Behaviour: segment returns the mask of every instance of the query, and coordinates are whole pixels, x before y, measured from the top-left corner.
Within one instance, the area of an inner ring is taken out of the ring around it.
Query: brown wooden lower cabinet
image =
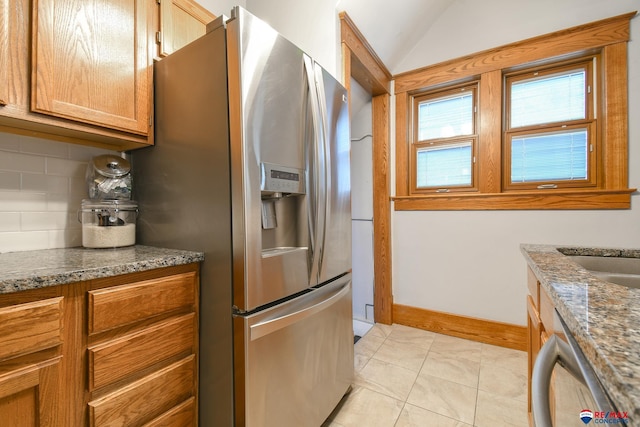
[[[110,426],[183,427],[197,425],[198,319],[199,267],[198,263],[135,273],[47,288],[0,295],[0,424],[15,427],[39,426],[58,427]]]
[[[528,413],[529,425],[533,426],[531,386],[533,369],[539,351],[551,335],[554,334],[553,315],[555,309],[550,298],[540,284],[532,270],[528,269],[528,284],[529,294],[527,298],[528,326]],[[550,401],[552,420],[555,416],[554,399],[553,388],[554,390],[554,380],[552,376],[550,392]]]

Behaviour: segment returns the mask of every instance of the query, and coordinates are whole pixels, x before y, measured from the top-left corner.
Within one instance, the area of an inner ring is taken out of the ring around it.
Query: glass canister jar
[[[138,211],[138,203],[130,200],[101,200],[83,199],[78,217],[82,225],[82,245],[87,248],[112,248],[135,245],[136,222]]]
[[[131,199],[132,187],[131,165],[129,161],[121,157],[109,154],[94,157],[88,165],[86,173],[86,179],[88,186],[89,197],[92,199],[111,199],[126,200]]]

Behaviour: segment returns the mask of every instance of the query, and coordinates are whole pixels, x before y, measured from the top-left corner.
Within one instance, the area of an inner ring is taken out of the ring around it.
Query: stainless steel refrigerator
[[[341,85],[306,54],[248,11],[236,6],[228,19],[221,17],[210,24],[206,35],[155,64],[155,146],[132,152],[135,197],[139,204],[138,243],[205,252],[201,273],[200,303],[199,418],[201,426],[320,426],[348,390],[353,378],[353,340],[351,294],[350,156],[347,93]]]

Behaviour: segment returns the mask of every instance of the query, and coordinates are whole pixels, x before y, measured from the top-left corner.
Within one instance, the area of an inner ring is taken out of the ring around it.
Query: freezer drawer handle
[[[345,295],[350,291],[350,287],[346,285],[340,289],[334,292],[329,298],[325,299],[321,302],[311,306],[284,316],[258,323],[250,327],[250,336],[252,341],[260,338],[281,329],[307,318],[327,308],[339,301]]]

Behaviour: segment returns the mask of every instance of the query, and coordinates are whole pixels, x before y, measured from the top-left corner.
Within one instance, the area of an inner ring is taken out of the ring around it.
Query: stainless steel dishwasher
[[[615,406],[607,394],[592,368],[559,314],[554,309],[554,326],[556,330],[563,332],[551,335],[538,354],[534,367],[532,377],[532,410],[535,427],[552,427],[583,426],[589,423],[595,414],[606,412],[617,413]],[[625,421],[621,420],[616,425],[626,425]],[[549,392],[552,387],[554,392]]]

